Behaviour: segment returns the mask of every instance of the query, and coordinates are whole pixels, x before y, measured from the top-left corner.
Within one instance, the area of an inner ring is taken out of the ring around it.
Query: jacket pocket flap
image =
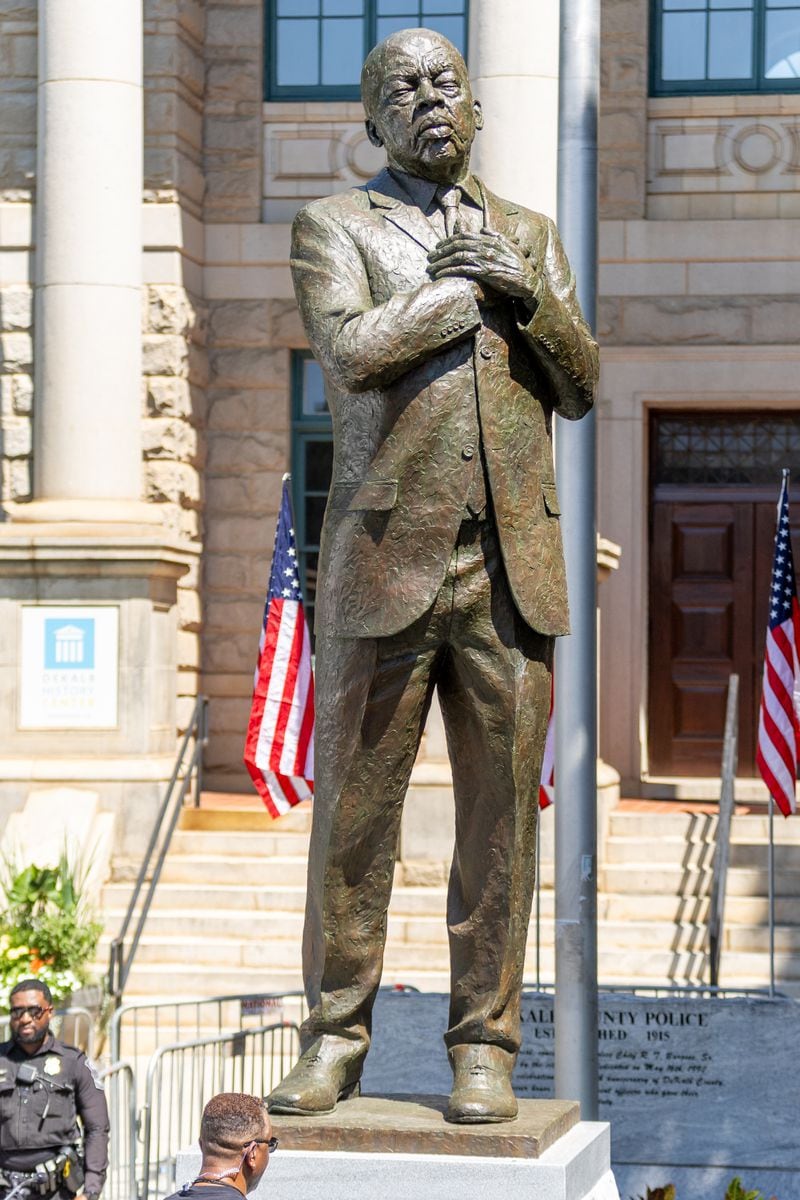
[[[393,509],[397,500],[398,484],[397,480],[369,480],[361,484],[335,484],[332,493],[332,505],[334,509],[352,511],[381,511]]]
[[[544,483],[542,486],[542,491],[545,507],[550,516],[559,516],[561,512],[557,494],[555,483]]]

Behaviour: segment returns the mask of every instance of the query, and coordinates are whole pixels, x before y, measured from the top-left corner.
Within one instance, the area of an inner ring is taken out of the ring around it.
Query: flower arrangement
[[[48,985],[57,1004],[89,982],[89,965],[95,953],[102,928],[81,893],[86,874],[70,863],[67,853],[63,851],[56,866],[42,867],[31,865],[23,867],[8,861],[4,862],[0,887],[0,1004],[4,1004],[11,989],[22,979],[35,976]]]

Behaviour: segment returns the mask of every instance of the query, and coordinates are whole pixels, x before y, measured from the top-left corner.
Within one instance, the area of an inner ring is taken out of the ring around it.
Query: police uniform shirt
[[[40,1048],[30,1056],[12,1040],[0,1045],[0,1168],[16,1171],[29,1171],[62,1146],[75,1145],[81,1136],[75,1117],[80,1117],[83,1128],[85,1181],[82,1190],[87,1194],[98,1194],[103,1187],[108,1163],[109,1116],[104,1093],[96,1073],[81,1050],[66,1045],[48,1034]],[[51,1089],[44,1083],[25,1084],[17,1082],[17,1073],[21,1064],[32,1066],[41,1077],[67,1090]]]

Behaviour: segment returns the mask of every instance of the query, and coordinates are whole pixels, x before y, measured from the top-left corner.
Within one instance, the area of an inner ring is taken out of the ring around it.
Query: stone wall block
[[[283,346],[293,348],[305,348],[307,344],[307,338],[305,333],[297,304],[291,300],[271,300],[272,329],[272,344],[276,346]]]
[[[36,0],[0,0],[0,21],[12,21],[36,24],[37,20],[37,5]]]
[[[610,157],[611,161],[601,162],[599,173],[600,219],[638,218],[643,214],[645,199],[645,165],[643,161],[618,151]]]
[[[606,107],[599,123],[599,146],[601,153],[610,151],[612,155],[615,149],[621,148],[637,150],[646,144],[647,132],[647,122],[646,109],[641,105],[627,107],[623,106]]]
[[[163,376],[173,375],[186,377],[188,369],[189,348],[185,337],[179,335],[145,334],[143,338],[143,370],[146,375]]]
[[[641,97],[647,94],[647,58],[641,54],[641,49],[637,52],[632,51],[624,41],[616,45],[608,38],[604,45],[601,57],[601,85],[603,90],[611,94],[616,98],[626,95]]]
[[[188,368],[187,373],[189,381],[198,390],[204,389],[208,382],[209,370],[208,354],[205,347],[190,342],[188,348]],[[201,417],[201,409],[194,414]]]
[[[199,465],[199,450],[197,433],[193,427],[184,421],[166,418],[149,418],[142,422],[143,440],[143,451],[145,459],[169,459],[184,463]]]
[[[752,314],[752,340],[756,343],[796,344],[800,330],[800,299],[792,298],[773,299],[764,297],[754,299]]]
[[[217,432],[266,431],[288,433],[290,420],[287,392],[275,389],[221,390],[210,389],[208,394],[207,427],[209,436]]]
[[[170,502],[179,504],[184,507],[198,507],[201,499],[201,489],[199,476],[195,468],[185,463],[159,459],[145,462],[145,488],[147,499],[157,503]]]
[[[34,384],[31,375],[19,375],[11,377],[12,404],[14,412],[19,415],[31,415],[33,406]]]
[[[265,300],[233,300],[213,302],[210,309],[209,319],[208,343],[210,347],[220,347],[231,346],[244,347],[253,345],[262,347],[268,342],[270,323],[270,302]]]
[[[196,591],[185,589],[178,589],[177,597],[178,603],[178,618],[180,627],[185,630],[197,632],[202,626],[202,611],[199,597]]]
[[[631,345],[712,344],[742,344],[750,341],[750,306],[748,301],[733,297],[708,297],[693,299],[679,297],[667,298],[637,297],[623,302],[622,343]]]
[[[36,79],[37,75],[37,38],[30,34],[19,33],[12,38],[7,39],[11,42],[12,55],[11,68],[12,72],[16,77]]]
[[[30,375],[5,375],[0,377],[0,409],[4,417],[21,416],[28,416],[32,411],[33,381]]]
[[[210,373],[209,382],[215,387],[226,386],[235,388],[248,387],[281,387],[288,388],[288,356],[284,350],[244,349],[219,350],[210,354]]]
[[[211,5],[206,9],[206,38],[207,44],[219,47],[252,47],[261,45],[263,33],[263,18],[261,4],[252,4],[246,5],[229,6]]]
[[[622,300],[617,297],[598,297],[597,312],[597,338],[601,346],[605,344],[617,344],[621,339],[622,315]]]
[[[210,593],[219,594],[229,592],[237,595],[262,586],[266,589],[268,568],[260,563],[256,564],[253,558],[243,552],[235,553],[232,548],[228,547],[229,552],[210,552],[205,558],[205,584]],[[265,515],[265,522],[270,523]],[[274,519],[271,523],[274,530]]]
[[[200,640],[197,633],[184,630],[179,630],[177,634],[177,667],[185,669],[198,668],[200,664]]]
[[[30,454],[32,447],[32,433],[30,421],[23,418],[9,418],[3,421],[2,436],[2,455],[9,459],[27,458]]]
[[[32,366],[32,340],[30,334],[22,332],[10,332],[0,335],[0,372],[10,374],[27,373]]]
[[[21,331],[30,330],[32,323],[32,308],[33,294],[31,288],[23,285],[6,287],[0,290],[0,328],[10,331]]]
[[[208,152],[223,151],[231,155],[236,152],[244,154],[246,160],[258,158],[261,139],[261,130],[252,119],[244,119],[238,115],[215,115],[206,119],[205,145]]]
[[[246,515],[256,512],[261,513],[270,510],[280,498],[283,462],[279,469],[225,477],[210,476],[206,484],[206,501],[210,512],[221,512]]]
[[[208,629],[224,635],[240,633],[250,634],[258,630],[264,607],[264,595],[260,591],[247,598],[217,597],[207,600],[205,608],[205,621]]]
[[[196,320],[194,307],[183,288],[167,285],[149,285],[144,290],[143,300],[144,310],[144,331],[148,333],[158,333],[181,334],[188,337],[192,331]]]
[[[605,39],[606,35],[624,35],[631,38],[633,44],[646,46],[648,22],[648,8],[645,0],[602,0],[601,31],[601,38]]]
[[[206,546],[209,553],[229,553],[232,547],[240,547],[243,553],[248,553],[267,562],[272,550],[275,528],[274,522],[269,520],[264,512],[247,516],[217,514],[213,522],[209,524]]]
[[[146,410],[149,415],[163,415],[188,417],[192,415],[193,407],[191,391],[188,379],[173,377],[152,376],[145,379],[146,395]]]
[[[204,654],[203,669],[206,674],[212,674],[217,671],[226,673],[254,671],[258,642],[258,616],[255,627],[249,631],[236,633],[224,638],[216,638],[211,627],[205,622]],[[186,637],[197,637],[187,633]]]
[[[207,469],[209,486],[214,476],[225,475],[235,475],[239,477],[246,473],[268,471],[283,472],[288,460],[288,437],[269,431],[246,431],[236,434],[218,434],[208,440],[208,454]]]
[[[22,502],[30,500],[32,496],[31,465],[30,459],[5,459],[2,464],[2,481],[4,498],[14,501]]]
[[[4,91],[2,99],[3,108],[2,127],[2,139],[7,142],[13,137],[34,138],[36,131],[36,91]]]
[[[177,526],[177,535],[180,540],[191,543],[201,541],[204,535],[204,526],[201,512],[197,509],[181,507],[178,511]]]
[[[206,96],[210,104],[218,104],[222,102],[238,103],[242,97],[258,92],[261,82],[261,73],[260,64],[256,61],[237,60],[232,62],[216,62],[209,65],[206,75]]]

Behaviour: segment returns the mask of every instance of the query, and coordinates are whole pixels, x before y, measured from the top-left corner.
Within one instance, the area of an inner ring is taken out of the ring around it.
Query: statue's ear
[[[475,100],[473,103],[473,109],[475,125],[476,130],[482,130],[484,123],[484,119],[481,105],[479,101]]]
[[[376,147],[379,148],[383,147],[384,143],[373,120],[369,117],[365,122],[365,127],[368,138],[371,144]]]

